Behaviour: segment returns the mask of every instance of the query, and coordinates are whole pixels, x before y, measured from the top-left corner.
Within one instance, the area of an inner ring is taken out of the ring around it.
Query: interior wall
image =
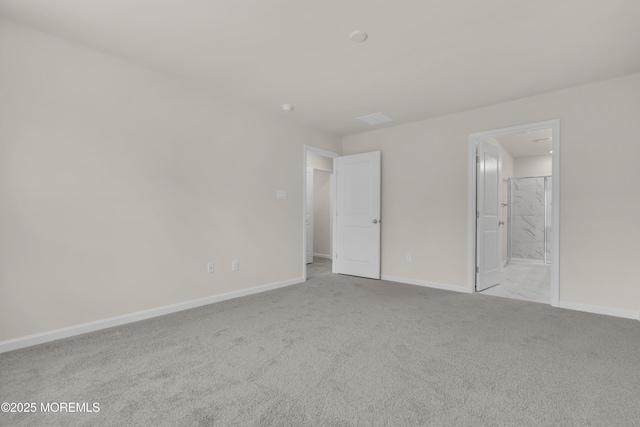
[[[319,168],[329,170],[333,170],[333,158],[327,157],[311,151],[307,152],[307,167]]]
[[[384,128],[343,138],[343,153],[351,154],[377,150],[382,151],[382,274],[466,288],[468,137],[471,133],[560,118],[560,301],[635,311],[640,311],[640,289],[637,285],[636,259],[640,259],[640,222],[636,219],[640,208],[640,194],[637,190],[640,172],[636,164],[640,154],[640,144],[629,143],[637,140],[640,129],[640,73],[624,77],[572,88],[436,118]],[[413,252],[413,262],[405,262],[405,252]],[[615,205],[616,220],[611,222],[611,209]]]
[[[300,161],[305,144],[340,152],[340,138],[291,124],[286,116],[260,113],[225,99],[219,99],[168,77],[10,22],[0,19],[0,254],[0,341],[258,286],[301,278],[303,169]],[[276,200],[276,190],[288,191],[288,200]],[[240,272],[231,272],[232,259],[240,260]],[[215,262],[215,274],[206,274],[208,261]]]
[[[313,250],[314,254],[330,257],[331,253],[330,244],[330,237],[331,233],[330,222],[330,197],[331,191],[330,180],[331,174],[321,170],[314,170],[314,231]]]
[[[514,177],[527,177],[550,176],[552,175],[552,154],[547,155],[520,157],[516,158],[514,162]]]

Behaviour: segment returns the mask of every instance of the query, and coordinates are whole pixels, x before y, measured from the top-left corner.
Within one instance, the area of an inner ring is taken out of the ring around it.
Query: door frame
[[[552,225],[553,232],[551,242],[551,264],[550,304],[555,307],[559,307],[559,298],[560,226],[559,216],[560,208],[560,119],[554,119],[545,121],[497,129],[469,134],[468,141],[468,205],[467,248],[467,289],[469,293],[475,293],[476,268],[476,203],[477,181],[476,151],[477,143],[483,139],[508,134],[533,131],[551,128],[552,132]]]
[[[334,159],[343,155],[324,149],[304,144],[303,149],[303,166],[302,170],[303,180],[302,191],[303,189],[302,206],[302,277],[303,281],[307,280],[306,247],[307,242],[306,233],[305,215],[306,209],[307,185],[307,153],[312,152],[322,156]],[[332,172],[331,179],[331,193],[330,197],[331,213],[331,218],[334,219],[335,202],[334,204],[335,190],[334,175]],[[332,243],[331,248],[331,256],[333,262],[333,253],[334,251]],[[333,241],[333,236],[330,237]]]
[[[308,264],[313,262],[313,242],[314,238],[313,233],[314,225],[313,221],[314,197],[314,192],[313,188],[314,184],[314,168],[307,165],[307,171],[305,185],[305,230],[306,244],[305,263]],[[312,247],[309,253],[309,245]],[[309,261],[309,254],[311,257],[311,261]],[[309,233],[309,228],[311,229],[311,233]],[[311,191],[311,197],[309,194]],[[306,212],[309,210],[310,208],[310,212]]]

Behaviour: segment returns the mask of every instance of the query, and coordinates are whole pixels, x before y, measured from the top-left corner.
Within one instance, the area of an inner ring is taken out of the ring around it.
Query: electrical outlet
[[[412,254],[408,252],[407,252],[405,256],[405,260],[408,262],[411,262],[412,260]]]
[[[232,271],[239,271],[239,260],[233,260],[232,263]]]
[[[209,262],[207,265],[207,270],[208,274],[210,274],[214,273],[214,264],[213,262]]]

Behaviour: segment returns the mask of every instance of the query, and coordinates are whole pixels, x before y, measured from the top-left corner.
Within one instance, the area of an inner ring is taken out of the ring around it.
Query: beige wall
[[[262,114],[227,100],[218,100],[161,75],[6,21],[0,21],[0,250],[0,341],[271,283],[302,278],[302,156],[304,143],[340,152],[340,139],[291,124],[286,116]],[[217,272],[208,276],[205,263],[213,259]],[[240,259],[240,272],[231,273],[231,259]],[[276,190],[288,190],[288,200],[276,200]]]
[[[331,255],[330,244],[330,178],[331,174],[327,172],[319,170],[314,170],[314,216],[313,220],[314,229],[313,252],[316,254]]]
[[[552,154],[537,156],[519,157],[514,160],[514,177],[527,177],[548,176],[552,176]]]
[[[330,255],[330,173],[319,170],[314,170],[314,229],[313,252],[317,254]],[[307,166],[317,169],[333,170],[333,158],[327,157],[314,152],[307,152]]]
[[[333,170],[333,158],[327,157],[314,152],[307,152],[307,167],[320,168],[322,169]]]
[[[640,132],[640,73],[629,76],[441,117],[344,137],[343,153],[350,154],[376,150],[382,151],[382,274],[466,287],[468,139],[470,133],[559,118],[561,131],[560,146],[560,301],[636,311],[640,310],[640,289],[636,265],[640,255],[640,223],[637,216],[640,211],[640,169],[636,166],[640,153],[640,144],[636,143]],[[404,262],[403,255],[409,251],[413,253],[413,263]],[[613,205],[616,213],[615,221],[610,220]]]

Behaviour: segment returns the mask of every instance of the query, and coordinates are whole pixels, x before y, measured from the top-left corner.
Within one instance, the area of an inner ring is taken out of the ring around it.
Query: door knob
[[[373,223],[376,224],[378,223],[378,220],[377,219],[373,219]]]

